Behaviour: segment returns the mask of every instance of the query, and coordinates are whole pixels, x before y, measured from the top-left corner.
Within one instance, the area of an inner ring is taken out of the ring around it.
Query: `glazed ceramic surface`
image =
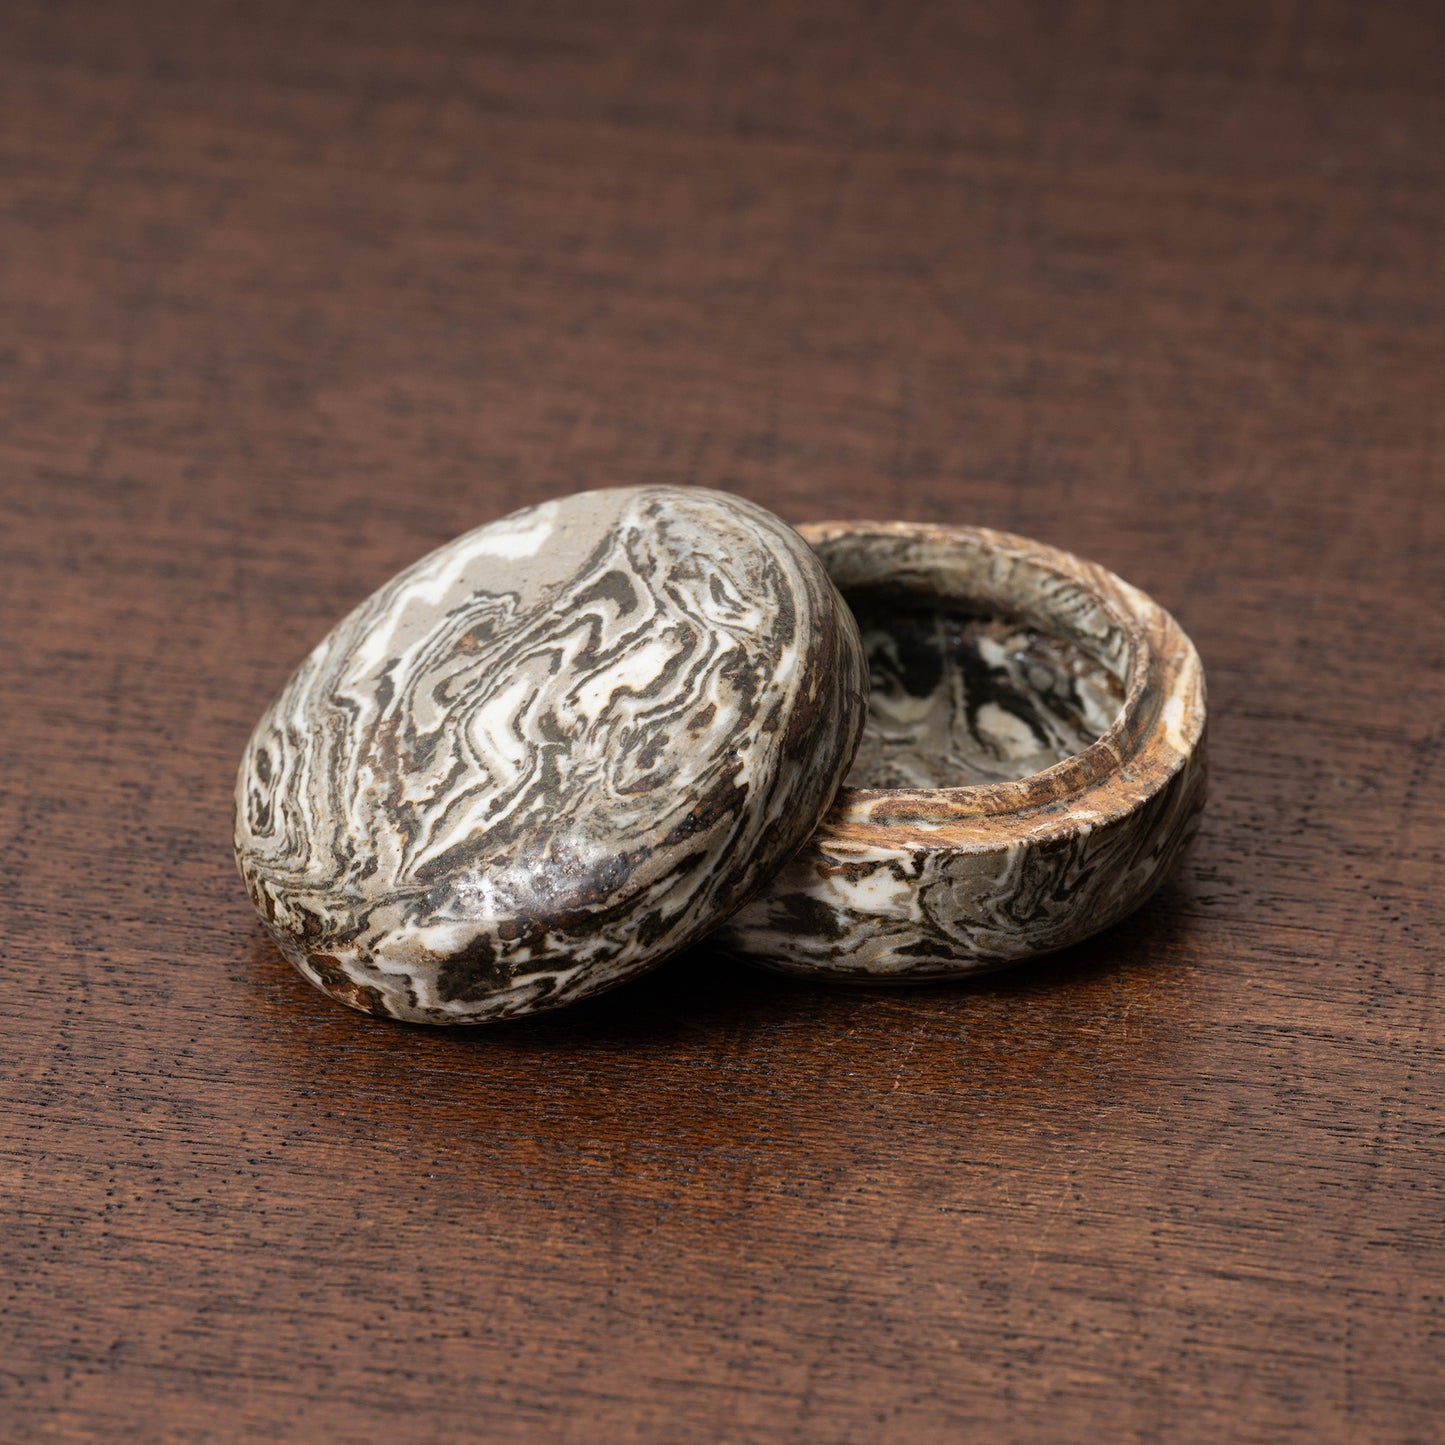
[[[1160,885],[1196,828],[1205,793],[1203,677],[1195,649],[1171,617],[1143,594],[1104,569],[1028,539],[977,529],[860,523],[803,527],[859,618],[872,669],[871,712],[855,765],[834,807],[802,851],[719,935],[724,946],[762,963],[793,972],[861,981],[925,980],[980,971],[1075,943],[1123,917]]]
[[[699,489],[647,488],[589,492],[527,510],[463,536],[406,570],[358,607],[310,655],[254,730],[236,787],[236,851],[249,893],[284,954],[306,977],[346,1004],[376,1014],[436,1024],[474,1022],[561,1005],[622,981],[697,939],[739,906],[814,830],[843,778],[864,724],[867,666],[855,624],[815,554],[783,522],[741,499]]]

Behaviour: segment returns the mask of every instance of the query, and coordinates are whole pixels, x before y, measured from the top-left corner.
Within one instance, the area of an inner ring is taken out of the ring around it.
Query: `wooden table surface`
[[[1427,3],[804,3],[95,3],[7,0],[0,22],[0,1068],[0,1437],[7,1441],[1439,1441],[1445,1404],[1445,1100],[1439,983],[1445,691],[1445,8]],[[230,857],[230,783],[246,734],[275,689],[335,618],[425,549],[516,506],[590,486],[659,481],[728,488],[796,520],[851,515],[981,523],[1033,535],[1106,563],[1171,607],[1201,647],[1211,688],[1212,802],[1196,851],[1153,905],[1091,945],[973,986],[851,992],[752,972],[701,950],[606,998],[535,1022],[447,1035],[344,1012],[295,976],[261,934]]]

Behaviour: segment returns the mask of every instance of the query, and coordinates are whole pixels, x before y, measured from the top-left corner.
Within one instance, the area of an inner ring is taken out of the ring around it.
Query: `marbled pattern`
[[[845,596],[860,625],[872,672],[868,724],[848,781],[855,787],[930,789],[1011,780],[1042,770],[1087,747],[1111,725],[1123,702],[1123,685],[1107,668],[1070,643],[1032,627],[945,605],[921,605],[883,590],[863,589]]]
[[[236,848],[246,887],[284,954],[306,977],[348,1005],[373,1013],[434,1024],[472,1022],[558,1006],[619,982],[691,943],[738,907],[807,838],[833,797],[855,750],[865,715],[866,666],[855,624],[818,560],[794,532],[758,506],[704,489],[654,487],[585,493],[518,513],[460,538],[407,569],[357,608],[309,656],[255,729],[237,778]]]
[[[834,807],[801,852],[718,936],[730,950],[785,971],[866,982],[924,980],[978,972],[1075,943],[1127,915],[1164,880],[1196,828],[1205,793],[1203,675],[1193,646],[1166,611],[1104,569],[1026,539],[977,529],[858,523],[804,527],[837,582],[859,611],[873,664],[874,701],[858,760]]]

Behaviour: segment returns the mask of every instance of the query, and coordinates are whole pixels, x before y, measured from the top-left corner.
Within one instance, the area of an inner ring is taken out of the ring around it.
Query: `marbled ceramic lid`
[[[285,956],[309,979],[344,1003],[368,1012],[421,1022],[468,1023],[558,1006],[622,981],[686,947],[732,914],[809,836],[832,800],[857,748],[866,715],[867,666],[854,621],[816,556],[793,530],[759,506],[696,487],[591,491],[529,509],[464,535],[408,568],[353,611],[308,657],[257,725],[237,776],[235,850],[249,893]]]

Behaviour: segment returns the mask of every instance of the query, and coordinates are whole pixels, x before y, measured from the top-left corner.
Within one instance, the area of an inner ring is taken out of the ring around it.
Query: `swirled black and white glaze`
[[[236,853],[249,894],[282,952],[303,975],[346,1005],[418,1023],[467,1023],[553,1008],[613,985],[687,946],[740,907],[808,836],[829,805],[856,750],[866,710],[867,666],[856,626],[818,559],[786,524],[744,500],[700,489],[655,487],[588,492],[526,510],[461,537],[410,567],[354,610],[307,658],[254,730],[238,775],[235,812]]]

